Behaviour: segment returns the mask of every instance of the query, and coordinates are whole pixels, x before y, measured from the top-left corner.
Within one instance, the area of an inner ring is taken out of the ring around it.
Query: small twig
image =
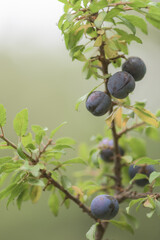
[[[65,197],[61,204],[61,207],[63,205],[68,198],[66,197]]]
[[[118,138],[119,138],[124,134],[125,134],[130,131],[141,126],[145,125],[145,122],[143,122],[135,124],[128,128],[126,128],[117,134]]]
[[[102,223],[97,226],[97,230],[95,236],[95,240],[99,240],[103,238],[105,232],[109,223],[110,222],[104,222]]]
[[[100,56],[98,55],[96,56],[90,57],[90,62],[97,60],[99,60]]]
[[[109,61],[113,61],[120,58],[125,58],[123,59],[127,60],[127,57],[123,54],[124,55],[119,55],[113,58],[109,58]]]
[[[78,12],[84,12],[84,13],[88,11],[90,9],[86,8],[82,8],[80,9],[76,12],[73,12],[72,15],[76,14]]]
[[[132,189],[132,184],[131,186],[130,184],[128,188],[122,190],[122,192],[114,196],[118,201],[120,203],[122,203],[124,200],[129,199],[133,199],[133,200],[135,199],[144,198],[148,196],[148,195],[154,197],[152,198],[159,199],[160,197],[160,193],[154,193],[150,192],[144,193],[138,193],[135,191],[130,191],[131,187]]]
[[[51,173],[46,171],[45,169],[41,169],[40,172],[41,172],[41,176],[39,177],[43,178],[48,179],[48,180],[50,183],[51,184],[62,192],[67,196],[65,197],[71,200],[75,203],[86,213],[93,219],[97,222],[99,222],[101,226],[101,221],[95,217],[93,215],[88,207],[84,205],[81,201],[70,193],[61,185],[51,177]]]
[[[51,145],[53,140],[51,139],[49,139],[46,145],[44,145],[43,149],[39,151],[39,153],[36,159],[37,162],[39,162],[39,160],[42,154],[45,153],[45,152],[49,145]]]
[[[48,181],[44,188],[43,189],[44,192],[50,184],[51,186],[51,183],[48,179]]]
[[[104,175],[114,180],[115,182],[117,180],[116,176],[114,176],[110,174],[106,174]]]
[[[91,65],[91,67],[96,68],[102,70],[102,67],[101,67],[97,65]]]
[[[1,128],[2,136],[4,136],[4,132],[2,126]]]
[[[16,150],[17,150],[17,146],[6,138],[4,135],[4,131],[2,135],[0,135],[0,138],[6,142],[8,146],[10,146]],[[35,159],[34,159],[25,152],[23,151],[24,154],[32,163],[33,164],[35,165],[36,163]]]
[[[116,130],[116,128],[114,120],[112,122],[112,132],[114,143],[114,173],[116,177],[116,181],[115,185],[117,189],[118,192],[120,190],[122,186],[121,171],[122,166],[121,165],[121,156],[119,152],[118,140],[118,136]]]
[[[64,165],[62,164],[60,164],[56,166],[52,171],[60,170],[59,169],[60,167]]]

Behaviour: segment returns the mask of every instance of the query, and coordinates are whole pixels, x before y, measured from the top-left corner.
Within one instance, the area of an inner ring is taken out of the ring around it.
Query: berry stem
[[[115,185],[117,192],[119,192],[122,186],[121,181],[121,159],[119,151],[118,142],[119,137],[116,131],[116,128],[114,120],[113,120],[111,128],[112,132],[113,139],[114,143],[114,174],[116,178]],[[99,52],[100,50],[100,60],[102,65],[102,69],[103,75],[109,74],[108,73],[108,67],[110,63],[110,61],[109,60],[105,58],[104,43],[100,46]],[[105,85],[106,93],[109,94],[109,92],[107,86],[108,78],[106,78],[105,81]],[[113,104],[110,110],[110,113],[112,113],[113,109]]]
[[[119,151],[118,140],[118,136],[116,130],[115,122],[113,119],[111,130],[112,128],[112,133],[114,144],[114,173],[116,177],[115,187],[116,187],[117,192],[121,192],[120,191],[122,187],[121,178],[121,159]]]
[[[116,131],[115,123],[113,120],[111,130],[112,128],[112,133],[114,144],[114,170],[115,182],[115,186],[117,190],[117,194],[119,193],[122,186],[121,183],[121,158],[119,153],[118,140],[118,135]],[[99,59],[100,59],[102,66],[102,72],[105,77],[108,73],[108,67],[110,63],[110,60],[105,57],[104,45],[105,43],[103,42],[99,49],[100,55]],[[108,223],[103,224],[105,225],[98,225],[96,231],[96,240],[102,240],[103,237],[108,226]],[[105,87],[105,91],[110,97],[110,94],[107,87],[108,78],[106,78],[104,79]],[[110,110],[110,114],[113,110],[113,104]]]

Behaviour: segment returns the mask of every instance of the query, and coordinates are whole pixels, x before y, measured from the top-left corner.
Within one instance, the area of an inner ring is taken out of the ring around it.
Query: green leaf
[[[3,173],[1,174],[0,175],[0,187],[4,182],[7,177],[8,177],[8,173]]]
[[[114,8],[110,10],[107,14],[105,18],[105,22],[106,21],[110,19],[113,19],[115,17],[122,11],[124,11],[122,9],[118,8]]]
[[[126,230],[133,234],[134,234],[134,231],[131,225],[130,225],[126,222],[118,221],[114,220],[110,220],[110,224],[111,223],[117,227],[122,228],[120,229]]]
[[[124,17],[122,18],[124,18],[130,21],[132,24],[140,29],[141,29],[142,32],[146,34],[148,33],[147,26],[147,24],[144,20],[144,19],[138,16],[134,15],[130,15],[124,14],[126,15],[122,14],[124,15],[120,15]]]
[[[66,16],[66,14],[63,14],[60,18],[58,22],[58,27],[61,31],[61,28]]]
[[[63,175],[61,177],[61,182],[63,187],[66,189],[70,188],[72,185],[68,177]]]
[[[155,5],[150,5],[149,8],[149,10],[147,14],[146,13],[146,17],[147,21],[151,23],[151,24],[159,29],[160,29],[160,9],[158,5],[157,6]]]
[[[79,105],[84,101],[85,101],[88,95],[88,93],[78,99],[75,106],[75,110],[78,111]]]
[[[145,99],[141,101],[136,101],[134,106],[141,109],[145,109],[143,108],[145,107],[147,102],[146,103],[146,99]]]
[[[8,156],[4,156],[6,157],[1,157],[0,160],[0,165],[2,165],[6,163],[11,163],[12,162],[13,164],[13,160],[12,157]]]
[[[126,42],[122,40],[121,41],[117,41],[118,48],[125,54],[128,55],[128,47]],[[117,60],[119,60],[118,58]]]
[[[133,34],[129,34],[123,30],[116,28],[113,29],[120,35],[120,40],[125,40],[129,45],[131,42],[132,41],[136,41],[138,43],[142,44],[142,40]]]
[[[137,229],[139,225],[138,220],[134,217],[132,215],[128,214],[125,212],[122,213],[125,215],[125,216],[127,220],[127,222],[128,222],[134,226],[134,228],[136,228]]]
[[[24,183],[19,183],[21,184],[17,184],[14,189],[13,189],[9,198],[7,202],[7,209],[9,205],[21,192],[22,192],[24,187]]]
[[[106,120],[105,120],[108,127],[111,128],[113,120],[115,119],[116,115],[117,112],[119,108],[117,107],[115,108],[114,109],[111,113],[107,118]]]
[[[27,159],[26,155],[24,153],[22,148],[22,144],[20,143],[18,143],[17,151],[19,156],[23,159]]]
[[[95,236],[96,230],[98,223],[97,223],[93,225],[92,225],[88,232],[86,234],[86,238],[89,240],[95,240]]]
[[[49,198],[48,204],[50,209],[54,215],[54,216],[58,216],[59,208],[59,201],[57,195],[54,193],[52,193]]]
[[[78,24],[75,24],[71,31],[67,34],[64,35],[65,39],[65,41],[67,49],[71,49],[76,46],[82,37],[84,32],[84,29],[81,29],[83,30],[77,32],[76,30],[80,27],[80,22],[76,23]]]
[[[6,110],[2,104],[0,104],[0,127],[3,127],[6,123]]]
[[[16,133],[18,136],[22,136],[25,135],[26,131],[27,131],[28,123],[28,111],[27,109],[23,109],[22,111],[17,114],[15,118],[13,123],[14,129]]]
[[[70,145],[62,144],[56,144],[53,148],[53,150],[59,150],[60,151],[64,149],[69,148],[73,149]]]
[[[138,207],[136,209],[137,211],[139,207],[147,198],[148,197],[145,198],[141,198],[133,200],[131,200],[128,207],[126,209],[128,215],[129,212],[131,207],[138,203]]]
[[[84,54],[83,55],[80,49],[79,51],[75,52],[73,56],[72,60],[76,59],[80,61],[85,62],[87,60]]]
[[[116,24],[122,24],[122,23],[128,27],[132,32],[135,36],[136,32],[136,29],[134,25],[127,19],[121,16],[117,16],[117,18],[121,20],[123,22],[119,22]]]
[[[136,11],[137,9],[138,8],[143,8],[147,7],[148,3],[148,1],[144,0],[146,1],[140,0],[133,0],[133,1],[129,3],[129,6],[133,7],[133,9],[134,7]]]
[[[106,37],[104,49],[105,55],[107,58],[113,58],[117,56],[118,54],[118,50],[116,45],[114,41],[110,39],[107,39]]]
[[[31,144],[26,145],[25,147],[28,151],[36,154],[37,152],[38,154],[39,149],[36,148],[34,144],[31,143]]]
[[[82,159],[78,157],[76,158],[74,158],[63,162],[62,164],[64,165],[77,164],[85,164],[86,166],[86,162]]]
[[[160,20],[158,20],[151,15],[149,14],[146,15],[146,20],[150,23],[155,27],[159,29],[160,29]]]
[[[16,186],[18,184],[15,183],[13,183],[11,184],[0,192],[0,200],[1,200],[7,197],[12,191]]]
[[[84,7],[86,8],[88,3],[88,0],[83,0]]]
[[[35,134],[35,139],[37,144],[39,145],[41,142],[43,138],[46,134],[46,131],[49,129],[45,128],[40,127],[42,126],[37,125],[33,125],[32,128],[32,130]]]
[[[30,197],[32,201],[32,203],[35,203],[39,201],[37,200],[39,200],[41,196],[42,190],[41,186],[32,186],[31,190]]]
[[[89,157],[91,158],[89,158],[91,162],[92,164],[93,162],[93,165],[97,168],[101,167],[100,166],[99,161],[99,150],[95,149],[92,149],[90,152]]]
[[[94,22],[95,26],[98,28],[100,28],[102,25],[107,14],[106,12],[101,12],[98,16]]]
[[[155,200],[155,204],[156,206],[155,210],[158,216],[160,216],[160,202],[157,200]]]
[[[65,138],[60,138],[56,140],[56,144],[67,145],[74,145],[76,143],[74,139],[67,137],[63,137]]]
[[[131,178],[133,179],[129,182],[131,183],[136,180],[143,179],[148,179],[148,178],[145,174],[137,173],[134,178]]]
[[[156,178],[160,177],[160,172],[157,172],[155,171],[151,173],[149,177],[149,182],[152,183]]]
[[[63,122],[63,123],[53,130],[52,131],[50,135],[50,138],[54,138],[53,137],[58,130],[63,126],[66,124],[67,124],[67,122]]]
[[[25,147],[29,144],[33,144],[32,135],[33,134],[29,133],[28,134],[24,136],[21,138],[23,146]]]
[[[22,202],[29,199],[29,194],[28,187],[26,184],[25,187],[19,195],[17,199],[17,204],[19,211],[21,208]]]
[[[143,121],[153,126],[158,128],[159,127],[159,123],[155,115],[153,114],[149,111],[148,110],[137,107],[134,107],[133,110]]]
[[[157,110],[156,115],[157,119],[158,118],[160,117],[160,110]]]
[[[143,206],[147,208],[154,209],[155,209],[156,206],[154,201],[151,196],[150,197],[148,194],[147,199],[144,203]]]
[[[97,2],[96,0],[93,0],[89,7],[92,13],[96,13],[97,12],[101,9],[102,9],[108,6],[108,4],[106,0],[101,0]]]
[[[160,163],[160,159],[154,160],[150,158],[146,157],[142,157],[144,158],[141,158],[135,161],[134,163],[135,165],[139,165],[143,164],[152,165],[159,164]]]
[[[36,164],[35,166],[31,165],[30,165],[28,161],[24,161],[26,162],[22,165],[24,166],[21,166],[21,170],[25,171],[29,171],[34,177],[38,177],[40,174],[39,170],[42,169],[44,169],[45,168],[43,164],[41,163]]]
[[[103,41],[101,34],[96,40],[94,44],[94,47],[100,47],[102,45],[102,41]]]
[[[13,172],[17,169],[21,167],[21,164],[17,162],[13,163],[7,163],[3,164],[0,168],[0,174],[4,172],[7,173]]]
[[[130,163],[133,161],[133,157],[128,155],[125,155],[121,157],[124,161],[125,159],[125,162]]]
[[[70,26],[70,22],[67,20],[66,19],[63,23],[63,25],[61,27],[62,32],[65,34],[65,30],[69,28]],[[69,35],[68,34],[68,36],[69,36]]]
[[[35,186],[45,187],[45,186],[44,182],[40,179],[32,178],[30,178],[27,180],[30,185]]]
[[[72,60],[77,59],[78,59],[81,54],[84,56],[82,53],[84,51],[85,47],[84,45],[80,45],[73,47],[70,51],[70,55],[72,58]],[[80,26],[81,27],[77,30],[85,29],[89,27],[91,25],[87,26],[89,25],[84,25]]]
[[[155,209],[152,210],[148,213],[145,215],[149,218],[151,218],[155,212]]]
[[[154,187],[160,186],[160,177],[158,178],[156,178],[154,183]]]

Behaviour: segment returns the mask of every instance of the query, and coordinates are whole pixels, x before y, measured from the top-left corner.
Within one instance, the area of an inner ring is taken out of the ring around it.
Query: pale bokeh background
[[[73,109],[77,98],[90,91],[97,82],[93,80],[86,81],[83,77],[81,70],[82,64],[76,61],[72,62],[66,49],[65,48],[63,38],[60,31],[57,26],[58,19],[62,13],[62,4],[55,0],[0,0],[0,102],[4,104],[7,110],[7,114],[8,118],[5,130],[7,135],[14,141],[16,140],[12,125],[12,120],[17,112],[26,107],[29,109],[30,120],[30,124],[39,124],[43,126],[48,126],[50,131],[63,121],[69,122],[57,136],[70,136],[76,139],[77,143],[84,142],[89,142],[90,136],[99,133],[103,134],[105,117],[96,118],[86,111],[84,104],[81,105],[78,113]],[[35,205],[25,202],[20,212],[15,205],[11,205],[8,211],[6,210],[4,200],[0,205],[0,234],[1,240],[39,239],[56,240],[80,240],[85,239],[85,233],[93,222],[72,203],[70,210],[66,210],[62,207],[59,218],[53,217],[47,206],[48,193],[44,193],[40,201]],[[144,60],[147,66],[147,73],[143,81],[137,83],[136,88],[132,96],[132,100],[139,100],[148,99],[148,109],[154,112],[160,107],[160,79],[159,75],[160,31],[150,26],[148,36],[142,36],[143,42],[143,46],[133,42],[130,48],[130,56],[139,56]],[[149,239],[159,240],[160,231],[159,226],[159,220],[156,216],[151,220],[144,220],[145,213],[142,209],[138,215],[141,226],[133,237],[129,233],[119,230],[115,231],[115,228],[109,227],[107,234],[110,240],[120,240]],[[159,159],[160,152],[159,143],[148,142],[148,154]],[[112,68],[111,72],[117,71]]]

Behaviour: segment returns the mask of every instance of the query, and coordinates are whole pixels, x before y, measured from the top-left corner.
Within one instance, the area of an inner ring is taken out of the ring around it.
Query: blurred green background
[[[81,105],[78,113],[74,109],[75,103],[78,98],[91,90],[98,83],[93,79],[86,81],[81,71],[82,64],[78,62],[72,62],[64,45],[64,41],[56,24],[62,12],[62,5],[56,1],[39,1],[39,4],[35,1],[16,0],[12,2],[8,0],[1,6],[0,19],[0,63],[0,102],[7,108],[7,124],[5,128],[6,135],[15,142],[16,140],[12,125],[13,120],[17,112],[27,107],[29,111],[29,120],[30,124],[37,124],[48,127],[50,131],[64,121],[69,122],[56,136],[69,136],[75,138],[77,142],[77,147],[80,142],[89,142],[90,137],[95,134],[104,134],[105,116],[97,118],[92,116],[85,108],[84,104]],[[48,197],[48,193],[44,192],[40,200],[36,205],[29,202],[23,204],[21,212],[17,209],[16,205],[11,205],[7,211],[4,200],[0,205],[0,240],[6,240],[10,239],[14,240],[27,239],[49,240],[53,239],[58,240],[85,240],[85,234],[93,222],[72,203],[69,211],[62,207],[58,218],[53,217],[47,205]],[[130,56],[138,56],[142,58],[147,66],[147,73],[143,81],[137,82],[135,91],[132,95],[133,101],[147,99],[148,102],[147,107],[154,113],[160,106],[160,79],[159,75],[160,33],[155,29],[150,27],[148,36],[141,36],[143,41],[143,46],[133,43],[130,48]],[[142,208],[138,214],[133,211],[134,215],[138,216],[140,227],[133,236],[129,233],[109,226],[106,236],[107,239],[114,240],[131,240],[150,239],[159,240],[160,230],[159,226],[160,219],[155,216],[150,220],[145,218],[145,210]],[[147,140],[148,155],[158,159],[160,155],[159,143]],[[113,73],[118,70],[111,68],[109,70]],[[76,156],[77,152],[71,154]]]

